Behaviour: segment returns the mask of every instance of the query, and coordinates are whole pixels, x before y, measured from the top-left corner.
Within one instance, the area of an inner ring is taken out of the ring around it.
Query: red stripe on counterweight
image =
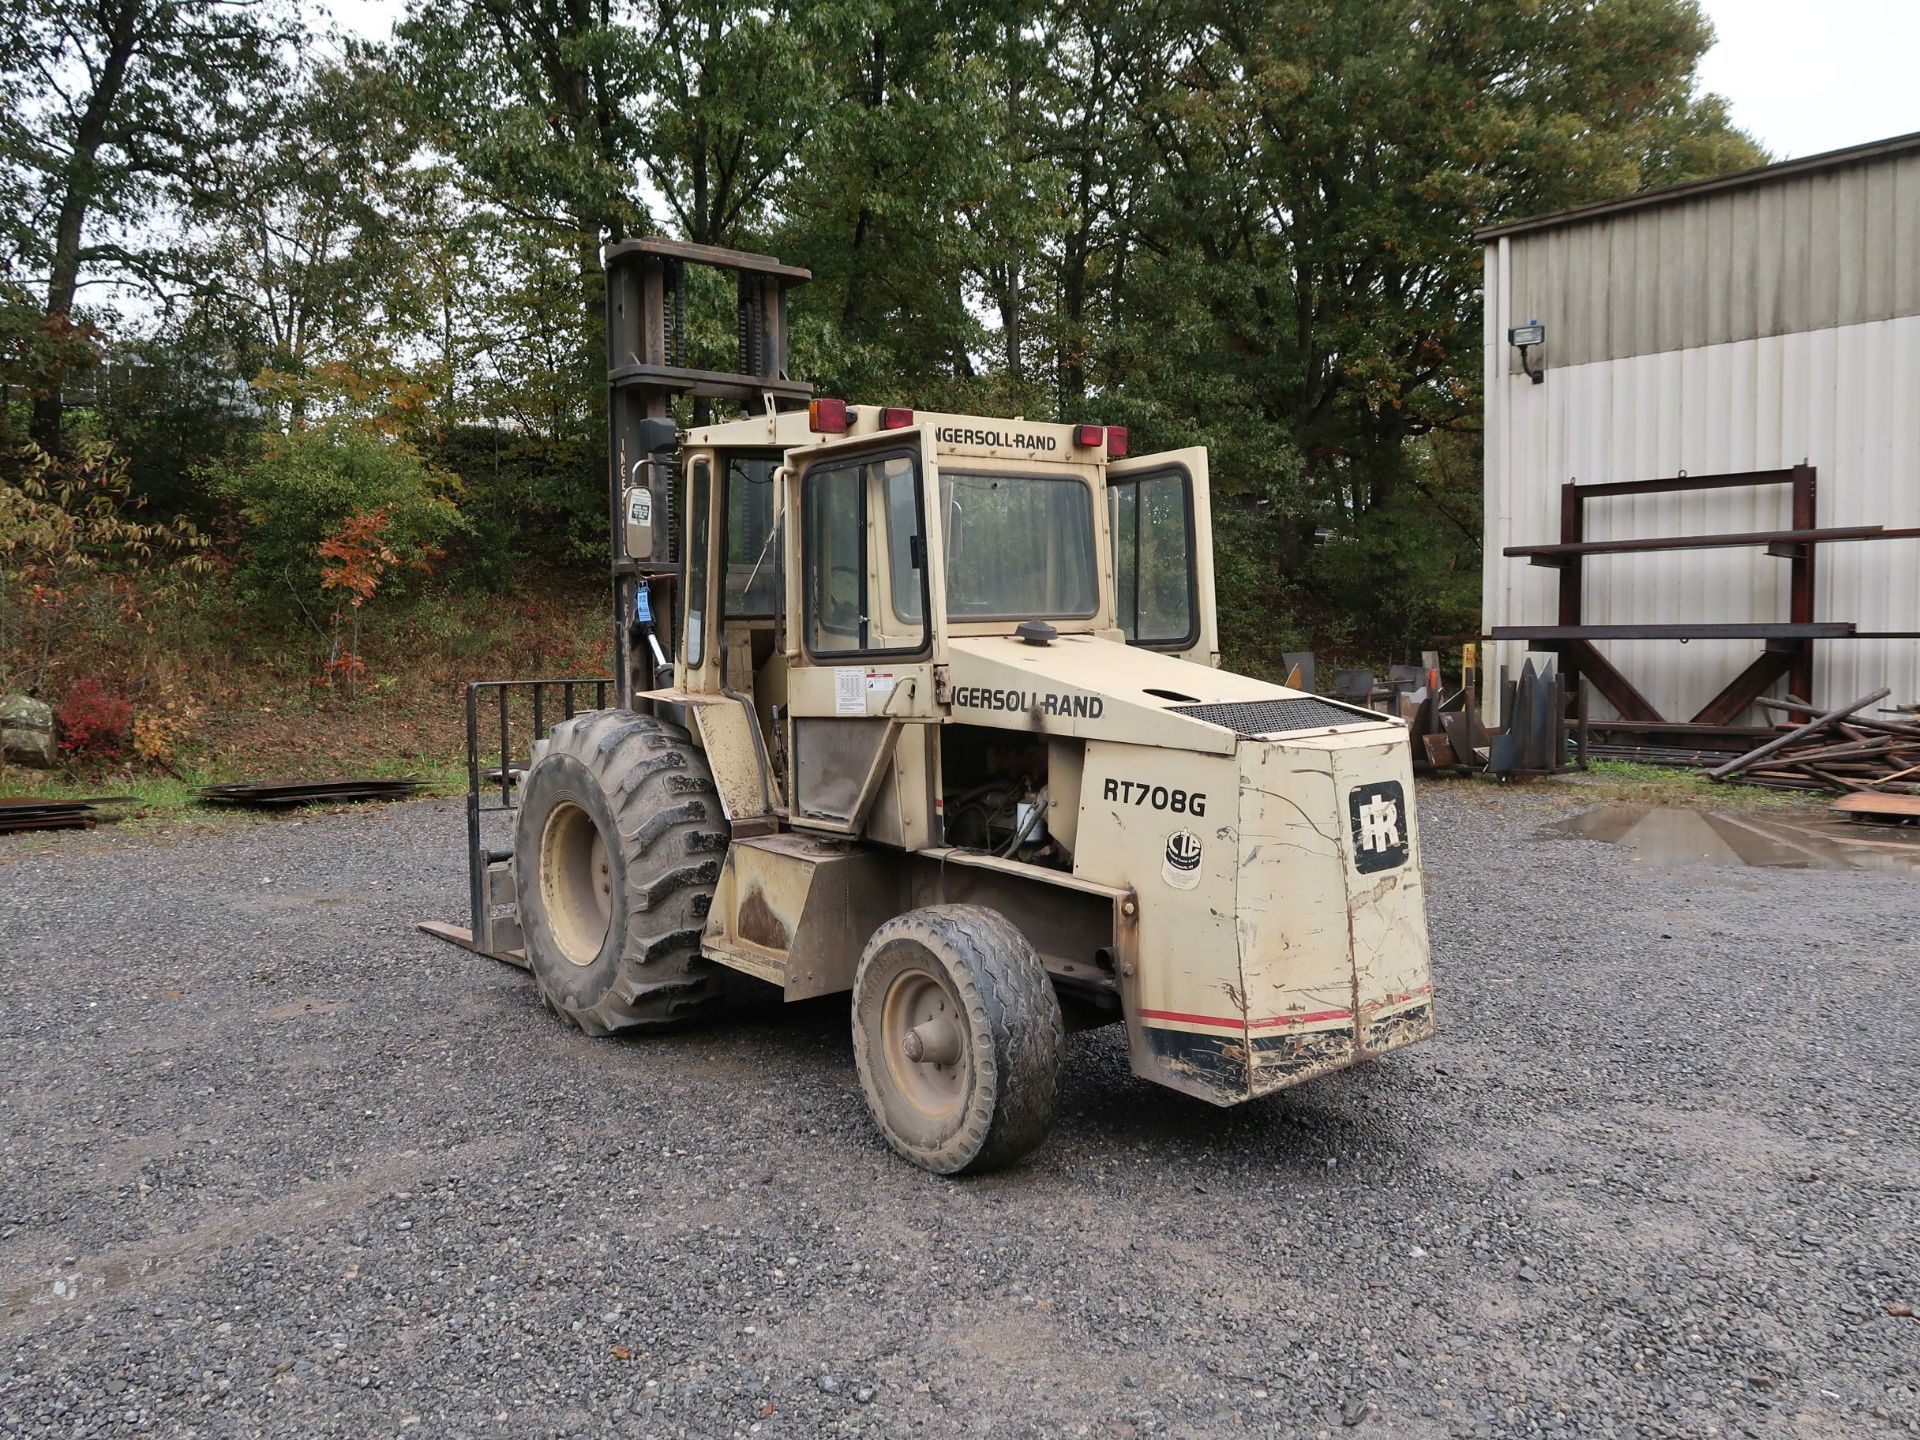
[[[1351,1010],[1339,1009],[1320,1012],[1302,1013],[1248,1020],[1237,1017],[1224,1017],[1165,1011],[1143,1010],[1139,1012],[1140,1019],[1169,1021],[1234,1029],[1256,1029],[1347,1020],[1354,1016]],[[1413,1000],[1432,992],[1431,984],[1415,988],[1410,994],[1389,997],[1370,1008],[1375,1011],[1393,1005]]]
[[[1338,1010],[1247,1020],[1237,1017],[1222,1017],[1174,1012],[1143,1010],[1138,1012],[1142,1020],[1159,1020],[1212,1026],[1233,1029],[1247,1028],[1252,1029],[1351,1019],[1352,1011]]]

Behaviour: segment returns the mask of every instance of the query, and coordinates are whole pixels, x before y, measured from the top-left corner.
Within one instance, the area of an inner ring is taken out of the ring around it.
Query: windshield
[[[1044,617],[1086,618],[1097,609],[1097,575],[1091,487],[1077,478],[943,472],[941,484],[948,617],[956,621]]]

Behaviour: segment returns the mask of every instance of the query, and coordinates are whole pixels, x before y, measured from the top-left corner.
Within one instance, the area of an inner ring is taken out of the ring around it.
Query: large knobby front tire
[[[873,1118],[892,1149],[916,1165],[938,1174],[976,1173],[1012,1165],[1037,1147],[1053,1127],[1065,1029],[1053,984],[1029,942],[1003,915],[975,905],[942,905],[911,911],[882,924],[866,945],[855,979],[852,1010],[855,1063]]]
[[[515,879],[526,956],[546,1005],[591,1034],[674,1026],[693,1018],[721,998],[718,971],[699,955],[699,943],[728,841],[727,823],[706,760],[684,731],[650,715],[607,709],[578,715],[555,726],[522,783],[515,823]]]

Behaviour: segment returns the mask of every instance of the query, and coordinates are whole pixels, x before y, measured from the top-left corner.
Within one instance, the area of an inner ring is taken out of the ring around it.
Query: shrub
[[[236,577],[248,598],[267,612],[289,620],[300,618],[325,634],[317,615],[327,609],[329,556],[322,550],[357,516],[382,515],[381,541],[394,558],[394,580],[380,588],[385,598],[404,598],[410,581],[424,573],[424,564],[467,527],[455,500],[460,487],[457,477],[429,466],[410,444],[343,423],[329,422],[269,439],[252,463],[213,478],[216,487],[236,505],[242,525]]]
[[[473,532],[462,566],[485,586],[500,591],[524,586],[529,566],[604,567],[608,548],[604,436],[556,439],[498,428],[464,427],[452,431],[429,448],[430,458],[462,475],[462,510]]]
[[[132,747],[135,755],[143,761],[171,770],[174,754],[191,737],[202,710],[183,673],[161,673],[143,697],[131,729]]]
[[[49,670],[70,656],[127,649],[127,632],[135,626],[151,634],[159,620],[191,611],[198,584],[215,569],[206,537],[185,521],[157,522],[140,518],[141,502],[131,495],[127,461],[106,443],[80,438],[60,457],[30,445],[0,455],[0,689],[49,687]]]
[[[96,759],[118,751],[125,741],[133,725],[133,708],[130,701],[109,691],[93,676],[82,676],[70,685],[55,711],[61,750],[80,758]]]

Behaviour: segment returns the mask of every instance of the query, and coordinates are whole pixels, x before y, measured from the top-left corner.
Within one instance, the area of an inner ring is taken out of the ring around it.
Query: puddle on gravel
[[[1658,868],[1706,864],[1809,869],[1880,870],[1906,874],[1920,873],[1920,830],[1868,824],[1840,819],[1792,819],[1675,807],[1616,804],[1593,809],[1546,828],[1545,834],[1582,837],[1633,850],[1633,860]]]

